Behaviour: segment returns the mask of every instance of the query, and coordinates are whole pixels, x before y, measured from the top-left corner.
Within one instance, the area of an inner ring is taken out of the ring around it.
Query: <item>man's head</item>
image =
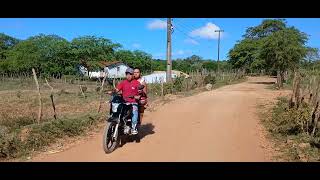
[[[135,68],[134,71],[134,77],[135,79],[139,79],[141,76],[141,72],[139,68]]]
[[[127,68],[125,72],[126,76],[126,78],[129,82],[130,81],[133,79],[133,69],[131,68]]]

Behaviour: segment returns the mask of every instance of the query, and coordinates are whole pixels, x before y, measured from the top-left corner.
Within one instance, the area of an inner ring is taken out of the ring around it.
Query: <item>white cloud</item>
[[[166,22],[159,19],[155,19],[157,20],[154,20],[150,22],[147,24],[147,28],[151,30],[158,29],[165,29],[167,27],[167,23]]]
[[[216,30],[220,30],[220,28],[216,25],[210,22],[208,23],[204,26],[194,30],[190,33],[190,36],[194,37],[198,37],[208,39],[217,39],[218,37],[218,33],[214,31]],[[222,37],[221,35],[220,33],[220,37]]]
[[[135,43],[131,45],[135,48],[140,48],[142,46],[140,44],[136,43]]]
[[[196,40],[190,39],[185,39],[184,42],[187,43],[195,45],[199,45],[199,44]]]

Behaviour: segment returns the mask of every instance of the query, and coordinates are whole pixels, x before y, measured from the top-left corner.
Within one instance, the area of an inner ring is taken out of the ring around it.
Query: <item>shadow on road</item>
[[[156,133],[154,132],[154,128],[155,126],[153,124],[149,123],[145,124],[142,124],[139,131],[139,135],[141,140],[145,137],[147,136]],[[130,142],[134,142],[135,140],[136,139],[132,136],[129,136],[129,138],[122,137],[121,140],[120,147],[124,146],[126,143]]]
[[[250,84],[269,84],[267,85],[271,84],[275,84],[275,82],[250,82]]]
[[[153,124],[149,123],[145,124],[142,124],[140,128],[140,133],[139,131],[140,135],[140,136],[142,140],[145,136],[156,133],[153,131],[155,126]]]

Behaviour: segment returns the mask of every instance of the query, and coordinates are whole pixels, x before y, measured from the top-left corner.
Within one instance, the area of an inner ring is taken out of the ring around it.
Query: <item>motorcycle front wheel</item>
[[[115,122],[107,122],[104,132],[103,139],[103,148],[105,152],[106,153],[108,154],[112,152],[116,149],[119,144],[119,142],[120,138],[118,137],[119,133],[119,131],[117,131],[115,132],[116,124]],[[115,138],[113,138],[114,134],[114,133],[116,133]]]

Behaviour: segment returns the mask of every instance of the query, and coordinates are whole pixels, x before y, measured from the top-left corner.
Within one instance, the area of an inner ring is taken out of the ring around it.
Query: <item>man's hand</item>
[[[138,96],[134,96],[135,99],[138,100],[142,97],[140,95]]]
[[[110,95],[114,92],[112,91],[107,91],[107,94]]]

